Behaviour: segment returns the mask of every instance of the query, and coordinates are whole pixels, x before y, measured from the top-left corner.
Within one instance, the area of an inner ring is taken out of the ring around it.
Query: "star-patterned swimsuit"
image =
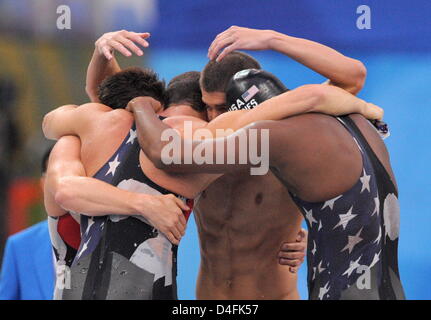
[[[361,152],[363,164],[362,175],[354,186],[343,194],[324,202],[316,203],[306,202],[293,195],[293,199],[300,208],[306,220],[309,231],[308,250],[307,254],[309,299],[404,299],[404,293],[400,280],[398,268],[397,253],[399,229],[399,214],[398,193],[389,175],[355,124],[349,116],[337,118],[351,134],[356,142]]]
[[[60,299],[87,299],[91,300],[120,299],[137,300],[160,299],[177,299],[176,278],[176,264],[177,246],[172,245],[165,236],[148,223],[146,219],[141,216],[112,215],[100,217],[89,217],[81,213],[81,243],[70,269],[70,286],[63,289]],[[122,144],[106,164],[93,177],[125,190],[155,195],[173,193],[153,183],[142,171],[139,160],[140,148],[137,136],[134,124]],[[184,201],[192,208],[193,202],[180,197]],[[191,211],[185,213],[187,219]]]

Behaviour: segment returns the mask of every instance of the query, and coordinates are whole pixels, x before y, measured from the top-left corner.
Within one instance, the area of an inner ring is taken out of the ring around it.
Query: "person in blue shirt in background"
[[[52,300],[53,296],[55,279],[54,266],[54,261],[47,220],[45,220],[16,234],[9,237],[6,244],[0,276],[0,300]],[[46,170],[51,149],[49,149],[42,158],[42,170],[41,185],[43,186]]]

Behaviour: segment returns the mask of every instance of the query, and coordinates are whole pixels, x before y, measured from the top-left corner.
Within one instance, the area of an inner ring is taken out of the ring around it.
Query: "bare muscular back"
[[[199,234],[201,250],[201,262],[196,296],[200,299],[292,299],[299,298],[296,288],[296,275],[290,272],[288,267],[279,265],[277,256],[282,243],[286,241],[295,241],[302,219],[284,186],[270,173],[264,176],[251,176],[248,170],[240,173],[227,174],[214,182],[202,194],[195,208],[195,215]]]
[[[131,129],[134,119],[131,113],[121,109],[117,110],[101,113],[97,120],[82,134],[81,139],[82,141],[81,154],[82,161],[86,171],[87,176],[93,176],[109,159],[116,151]],[[193,198],[191,190],[188,186],[192,183],[198,189],[203,185],[207,185],[200,174],[194,174],[180,175],[172,174],[156,168],[146,155],[141,150],[140,155],[140,164],[143,171],[153,182],[170,191],[188,198]],[[173,127],[182,127],[182,123],[175,119],[170,120],[166,118],[166,122]],[[194,120],[195,125],[200,122],[198,118]],[[188,179],[183,179],[185,175]]]

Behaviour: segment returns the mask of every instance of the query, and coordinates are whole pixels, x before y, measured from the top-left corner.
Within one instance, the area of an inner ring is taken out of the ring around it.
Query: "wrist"
[[[131,205],[133,208],[134,212],[146,218],[149,218],[149,214],[150,210],[149,209],[151,206],[152,196],[147,194],[134,194],[133,196],[133,200],[131,201]]]
[[[140,109],[151,108],[152,110],[152,105],[150,100],[148,98],[144,97],[137,97],[128,102],[128,109],[132,110],[136,110]]]
[[[276,31],[270,30],[266,31],[269,33],[269,39],[268,46],[270,50],[278,51],[282,51],[280,49],[280,45],[288,40],[290,37],[286,35]]]

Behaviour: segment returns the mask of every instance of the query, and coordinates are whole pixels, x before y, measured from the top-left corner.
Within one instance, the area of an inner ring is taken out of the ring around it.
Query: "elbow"
[[[66,177],[64,177],[59,179],[57,183],[54,197],[55,201],[58,205],[64,209],[69,210],[70,208],[70,204],[74,201],[75,197],[73,190],[71,187],[70,180]]]
[[[85,85],[85,91],[87,95],[90,99],[91,101],[92,99],[93,93],[91,89],[88,85]]]
[[[56,138],[51,134],[50,129],[50,124],[52,120],[52,115],[53,114],[49,113],[45,115],[42,122],[42,129],[44,136],[48,139],[54,140]]]
[[[361,61],[357,60],[355,60],[355,64],[352,79],[352,84],[348,91],[353,94],[356,95],[364,86],[367,75],[367,70],[365,66]]]
[[[100,102],[98,95],[98,91],[93,88],[87,85],[85,87],[85,91],[91,102]]]

